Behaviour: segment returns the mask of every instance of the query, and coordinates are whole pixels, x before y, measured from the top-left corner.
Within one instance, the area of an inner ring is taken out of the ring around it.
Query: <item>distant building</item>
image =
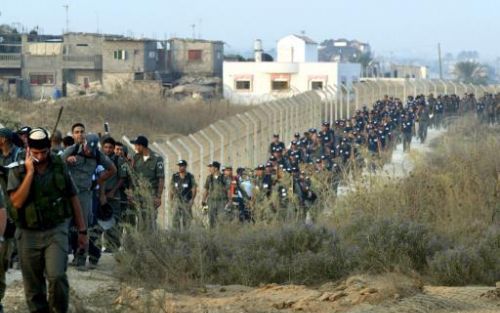
[[[338,39],[331,39],[325,41],[320,45],[319,50],[319,60],[322,62],[328,62],[332,61],[339,62],[348,62],[359,57],[360,55],[365,54],[371,54],[371,48],[369,44],[361,42],[356,40]]]
[[[323,90],[330,86],[334,87],[342,84],[349,86],[354,82],[359,80],[361,69],[361,64],[333,62],[318,62],[318,55],[317,44],[312,40],[304,36],[292,35],[284,38],[278,42],[278,51],[277,62],[262,62],[262,44],[260,40],[255,41],[255,62],[224,62],[223,91],[225,97],[237,103],[256,103],[267,101],[269,97],[275,98],[288,97],[294,94],[311,90]]]
[[[318,44],[307,36],[295,35],[289,35],[279,40],[277,46],[277,62],[284,63],[297,63],[314,62],[318,62]]]
[[[168,41],[169,45],[168,50],[168,67],[171,72],[178,77],[183,76],[194,76],[217,77],[222,77],[222,68],[224,57],[224,42],[220,41],[213,41],[198,39],[189,39],[173,38]]]
[[[14,96],[36,99],[43,97],[65,96],[69,87],[85,92],[91,85],[99,85],[106,91],[112,91],[117,87],[127,83],[143,81],[147,83],[156,81],[160,87],[163,78],[169,73],[178,77],[189,75],[222,78],[222,68],[224,45],[222,41],[195,40],[175,38],[167,42],[141,38],[139,39],[116,35],[88,33],[67,33],[61,36],[51,36],[32,34],[0,34],[0,93],[8,93]]]
[[[157,41],[148,39],[118,38],[105,38],[102,46],[103,60],[102,78],[103,84],[106,90],[112,90],[114,86],[123,84],[125,82],[149,80],[155,80],[155,72],[157,68],[158,56]]]
[[[390,64],[390,72],[383,76],[395,78],[407,78],[424,79],[428,79],[428,71],[427,67],[423,66],[406,65]]]

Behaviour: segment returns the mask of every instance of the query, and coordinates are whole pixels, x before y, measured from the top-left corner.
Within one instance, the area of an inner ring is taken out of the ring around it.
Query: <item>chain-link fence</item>
[[[169,184],[172,174],[177,171],[176,160],[185,159],[189,165],[188,170],[194,175],[199,186],[199,192],[203,192],[203,184],[208,173],[207,164],[214,160],[237,167],[252,168],[268,159],[268,147],[274,133],[280,134],[281,140],[285,142],[291,141],[295,132],[302,132],[311,127],[315,127],[325,120],[345,119],[364,106],[371,106],[374,102],[387,96],[401,99],[403,103],[407,97],[422,94],[426,95],[455,94],[462,96],[466,93],[473,93],[478,96],[486,92],[495,93],[500,91],[500,85],[483,86],[438,80],[406,80],[386,79],[382,80],[370,79],[347,86],[329,86],[325,89],[298,94],[291,97],[263,103],[248,112],[220,120],[193,134],[176,138],[162,143],[156,141],[151,147],[165,159],[165,187],[163,210],[160,210],[160,224],[167,228],[169,224],[168,202]],[[129,143],[128,138],[124,137],[124,141]]]

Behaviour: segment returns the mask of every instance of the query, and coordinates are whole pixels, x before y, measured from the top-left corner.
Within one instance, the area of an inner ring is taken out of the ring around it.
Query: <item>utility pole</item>
[[[438,44],[438,54],[439,70],[439,76],[442,81],[443,78],[442,61],[441,52],[441,47],[439,42]]]
[[[99,24],[99,14],[96,10],[95,12],[96,16],[96,25],[97,23],[96,33],[98,34],[100,33]]]
[[[67,4],[63,5],[63,6],[65,10],[66,18],[66,33],[70,32],[69,31],[69,6],[70,5]]]

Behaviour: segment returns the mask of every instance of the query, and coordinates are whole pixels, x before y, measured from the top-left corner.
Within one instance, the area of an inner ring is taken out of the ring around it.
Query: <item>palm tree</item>
[[[454,70],[454,74],[457,80],[464,83],[482,84],[486,84],[488,79],[488,73],[486,67],[477,62],[473,61],[465,61],[456,63]]]

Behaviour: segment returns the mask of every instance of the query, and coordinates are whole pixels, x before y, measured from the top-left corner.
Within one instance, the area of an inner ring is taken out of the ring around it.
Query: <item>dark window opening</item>
[[[236,89],[239,90],[250,90],[251,88],[251,82],[249,81],[245,81],[241,80],[243,81],[236,81]]]
[[[53,85],[55,82],[54,78],[54,74],[30,74],[30,84],[35,85]]]
[[[311,83],[311,89],[314,90],[322,90],[323,88],[323,81],[314,81],[312,82]]]
[[[202,59],[202,50],[189,50],[188,53],[188,61],[201,61]]]
[[[272,86],[271,86],[273,91],[280,91],[289,90],[289,82],[287,81],[272,81]]]

